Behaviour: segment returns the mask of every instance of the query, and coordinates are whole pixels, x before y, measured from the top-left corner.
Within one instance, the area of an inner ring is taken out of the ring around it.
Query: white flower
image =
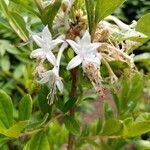
[[[59,68],[55,67],[51,70],[47,71],[46,72],[42,74],[42,79],[38,81],[40,84],[48,83],[48,84],[50,87],[50,91],[48,95],[47,94],[48,103],[49,105],[53,104],[54,101],[57,88],[58,88],[58,89],[62,94],[63,92],[63,81],[62,83],[61,78],[58,73],[58,69]]]
[[[63,90],[63,84],[61,80],[61,78],[58,73],[59,73],[59,71],[57,67],[58,66],[55,67],[51,70],[47,71],[43,73],[42,73],[41,77],[42,75],[42,79],[37,82],[41,84],[47,83],[51,86],[55,86],[51,88],[57,88],[55,87],[56,85],[58,89],[62,94]]]
[[[77,55],[70,61],[67,67],[68,70],[72,69],[76,67],[82,63],[83,66],[89,63],[93,64],[97,66],[99,69],[100,64],[100,61],[101,57],[99,53],[98,54],[97,49],[100,45],[100,43],[91,43],[91,39],[90,35],[88,31],[86,31],[83,36],[82,39],[78,39],[77,42],[71,40],[67,40],[67,41],[70,45],[74,51]]]
[[[56,64],[56,59],[53,53],[52,52],[53,49],[59,44],[63,42],[63,40],[62,40],[59,38],[58,38],[54,40],[52,40],[52,37],[50,32],[49,31],[48,26],[46,26],[43,30],[41,34],[41,36],[35,35],[33,35],[33,38],[36,43],[40,48],[37,49],[33,51],[32,52],[30,56],[32,57],[30,58],[39,58],[43,60],[47,59],[48,61],[54,65]]]
[[[67,43],[63,43],[58,53],[56,63],[54,66],[52,70],[49,70],[41,74],[42,78],[42,79],[38,81],[40,84],[49,83],[50,86],[57,86],[58,89],[62,94],[63,90],[63,84],[61,80],[61,77],[59,76],[59,72],[61,57],[63,52],[66,48],[68,46]]]
[[[51,105],[53,102],[55,98],[56,91],[57,89],[61,92],[59,93],[63,93],[64,86],[63,85],[62,79],[59,75],[59,71],[61,58],[63,51],[67,48],[68,44],[67,43],[63,43],[60,49],[59,50],[57,57],[56,63],[53,68],[52,70],[49,70],[43,73],[41,73],[41,80],[40,80],[37,82],[41,84],[48,83],[51,89],[49,94],[48,95],[48,103]]]

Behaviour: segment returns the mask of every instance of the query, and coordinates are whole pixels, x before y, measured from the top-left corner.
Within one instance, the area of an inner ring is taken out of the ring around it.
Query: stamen
[[[55,98],[56,92],[56,85],[54,81],[53,83],[50,90],[49,94],[47,96],[48,104],[51,105],[53,104]]]

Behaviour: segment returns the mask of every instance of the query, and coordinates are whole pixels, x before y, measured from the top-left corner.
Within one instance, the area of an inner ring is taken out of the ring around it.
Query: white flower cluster
[[[40,62],[36,69],[37,74],[38,73],[39,78],[41,79],[37,81],[41,84],[48,83],[51,89],[49,95],[49,104],[52,104],[54,100],[54,97],[56,93],[56,87],[62,94],[63,90],[63,83],[61,78],[59,75],[59,70],[61,61],[61,57],[63,53],[63,51],[68,47],[68,43],[70,45],[76,54],[76,56],[69,62],[67,66],[67,70],[70,70],[76,67],[81,64],[83,68],[84,72],[88,74],[88,76],[92,82],[93,85],[96,85],[93,87],[97,87],[96,83],[100,83],[100,76],[97,76],[99,71],[101,59],[101,55],[97,52],[97,48],[100,47],[100,43],[96,42],[95,43],[91,43],[91,37],[88,31],[86,31],[81,39],[76,37],[76,41],[71,40],[69,39],[65,40],[64,36],[61,36],[55,39],[52,39],[52,35],[49,31],[48,26],[46,26],[40,35],[33,35],[33,38],[36,43],[40,48],[37,49],[31,52],[31,58],[35,58]],[[53,65],[53,69],[51,70],[45,71],[45,69],[40,69],[43,67],[41,67],[43,63],[46,59]],[[53,51],[60,43],[61,45],[58,52],[57,57],[54,55]],[[89,66],[96,68],[97,73],[93,74],[93,70],[91,70],[91,68],[88,69]]]

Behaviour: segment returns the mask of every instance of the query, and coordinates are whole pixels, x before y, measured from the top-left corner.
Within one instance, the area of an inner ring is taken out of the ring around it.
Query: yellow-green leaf
[[[29,121],[21,121],[15,124],[11,127],[8,129],[6,129],[0,128],[0,134],[2,134],[8,137],[15,138],[19,137],[19,136],[21,132],[22,130],[23,132],[23,130],[26,126],[28,122]]]
[[[2,90],[0,90],[0,120],[6,128],[10,128],[8,127],[12,126],[13,122],[13,106],[11,98]]]
[[[26,24],[22,16],[21,16],[17,13],[13,12],[9,12],[9,18],[8,19],[11,26],[21,39],[26,42],[27,40],[28,42],[28,35],[29,37],[28,32],[26,28]]]

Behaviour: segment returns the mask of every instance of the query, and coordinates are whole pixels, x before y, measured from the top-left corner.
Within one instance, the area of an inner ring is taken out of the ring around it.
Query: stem
[[[73,69],[72,68],[71,73],[72,85],[70,93],[70,97],[71,99],[75,97],[76,97],[77,93],[77,68]],[[74,135],[70,132],[69,131],[68,140],[68,148],[66,149],[70,150],[73,150],[74,142]],[[75,115],[75,106],[71,108],[69,112],[70,117],[74,117]]]

